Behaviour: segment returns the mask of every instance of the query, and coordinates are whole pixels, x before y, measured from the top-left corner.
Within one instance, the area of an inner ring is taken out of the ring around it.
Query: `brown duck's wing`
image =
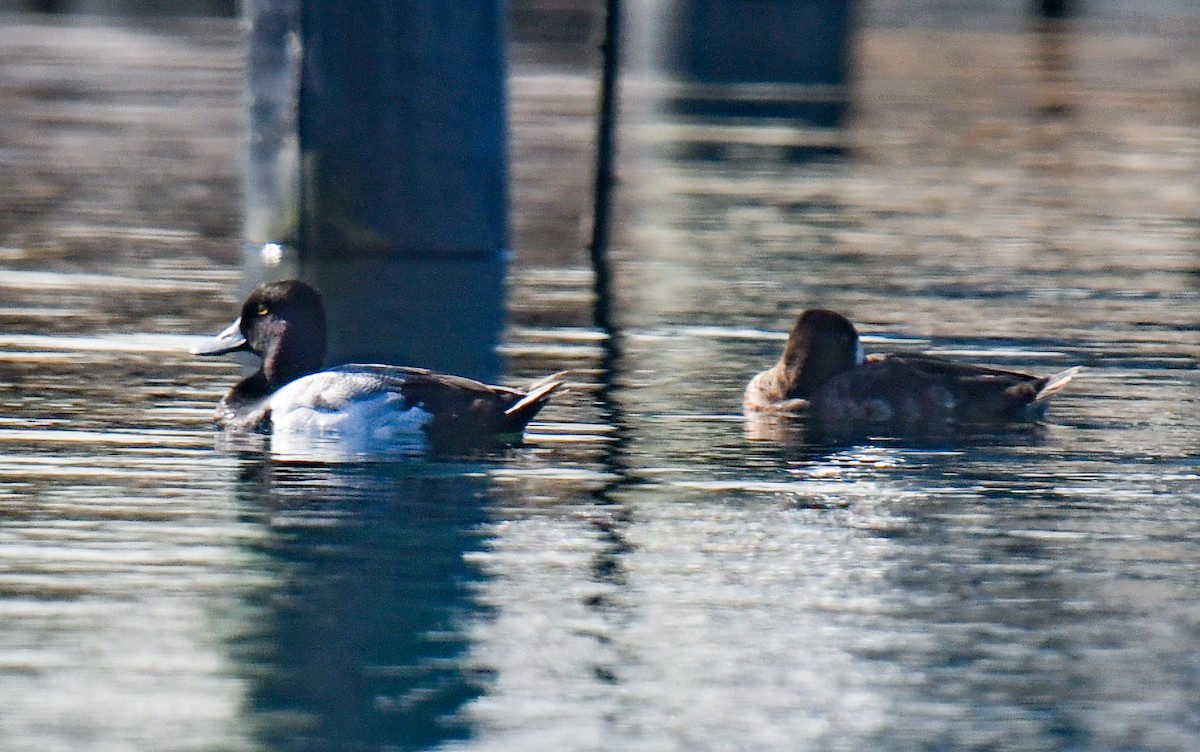
[[[919,399],[944,404],[954,419],[963,421],[1026,420],[1029,406],[1034,404],[1047,379],[1020,372],[963,363],[923,354],[896,353],[876,360],[880,380],[893,384],[908,384],[911,391],[917,394]]]
[[[1003,380],[1012,383],[1040,380],[1040,377],[1020,372],[971,364],[922,353],[890,353],[871,356],[867,361],[896,365],[937,378],[961,378],[970,379],[975,378],[985,381]]]

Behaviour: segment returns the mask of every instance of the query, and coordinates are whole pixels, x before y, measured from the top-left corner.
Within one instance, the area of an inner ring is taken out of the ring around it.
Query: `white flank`
[[[408,406],[400,392],[383,390],[371,375],[342,372],[321,372],[295,381],[278,390],[270,400],[272,431],[272,453],[278,457],[293,459],[316,459],[327,461],[374,455],[419,454],[427,449],[427,438],[423,429],[433,418],[432,414],[418,407]]]

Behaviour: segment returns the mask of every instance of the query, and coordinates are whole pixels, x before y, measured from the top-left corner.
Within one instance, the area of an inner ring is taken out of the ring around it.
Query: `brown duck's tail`
[[[505,415],[517,421],[522,426],[530,421],[546,403],[552,393],[565,383],[565,378],[569,371],[561,371],[538,380],[530,384],[522,398],[505,410]]]
[[[1082,368],[1082,366],[1074,366],[1048,377],[1046,382],[1034,397],[1034,403],[1042,403],[1049,399],[1065,388]]]

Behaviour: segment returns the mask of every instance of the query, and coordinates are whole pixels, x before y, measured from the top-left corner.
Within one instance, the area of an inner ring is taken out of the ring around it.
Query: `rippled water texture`
[[[833,139],[842,153],[809,158],[802,132],[667,120],[638,85],[626,91],[615,250],[615,336],[592,327],[592,280],[578,231],[586,206],[592,85],[583,66],[517,44],[512,86],[514,254],[504,354],[511,384],[570,367],[571,386],[538,417],[525,446],[472,460],[329,465],[284,463],[218,443],[207,421],[238,365],[190,357],[185,349],[229,321],[239,292],[237,201],[240,55],[232,25],[130,30],[23,22],[0,27],[0,132],[6,182],[0,191],[0,746],[5,750],[350,750],[449,747],[473,750],[1190,750],[1200,733],[1200,478],[1197,472],[1200,296],[1200,35],[1194,18],[1174,25],[1083,26],[1063,37],[1025,33],[864,29],[858,42],[854,117]],[[742,385],[777,357],[794,314],[818,303],[850,314],[874,351],[910,347],[1047,374],[1077,364],[1086,369],[1035,430],[918,437],[785,435],[758,440],[739,414]]]

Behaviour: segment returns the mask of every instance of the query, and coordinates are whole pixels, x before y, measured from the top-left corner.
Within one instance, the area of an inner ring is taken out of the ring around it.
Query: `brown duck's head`
[[[822,309],[808,309],[799,316],[790,334],[781,360],[788,398],[811,398],[815,390],[834,376],[863,362],[864,354],[857,331],[847,318],[833,311]]]

